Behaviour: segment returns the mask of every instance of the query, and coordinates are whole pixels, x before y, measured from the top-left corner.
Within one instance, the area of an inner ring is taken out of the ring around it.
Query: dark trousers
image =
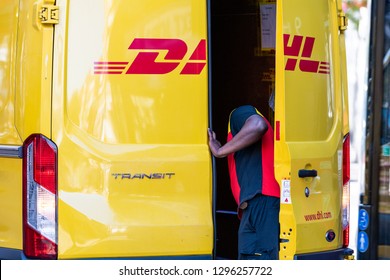
[[[280,199],[275,197],[260,195],[258,195],[248,201],[248,206],[243,210],[238,233],[238,250],[239,254],[238,259],[245,260],[259,259],[260,260],[275,260],[279,259],[279,221]]]

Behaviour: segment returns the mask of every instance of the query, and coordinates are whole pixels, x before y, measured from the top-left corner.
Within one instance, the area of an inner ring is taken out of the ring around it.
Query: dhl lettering
[[[304,215],[304,219],[307,221],[313,221],[325,219],[329,219],[332,218],[332,213],[330,212],[317,211],[317,214],[312,214]]]
[[[155,61],[159,54],[160,53],[155,51],[151,52],[139,52],[138,54],[126,73],[127,74],[165,74],[170,72],[174,70],[180,63],[181,58],[182,60],[187,52],[187,46],[184,41],[177,39],[137,39],[136,37],[129,47],[129,49],[146,50],[167,50],[164,60],[169,61],[179,61],[179,62],[157,62]]]
[[[188,50],[188,46],[183,40],[177,39],[136,38],[135,38],[128,48],[130,50],[137,50],[139,51],[133,62],[131,63],[124,61],[100,61],[94,62],[94,74],[166,74],[171,72],[177,68],[182,62]],[[197,75],[201,73],[206,63],[206,40],[202,38],[192,53],[188,61],[181,70],[180,75]],[[163,61],[157,62],[156,59],[162,51],[167,51]]]
[[[312,73],[329,74],[330,72],[330,66],[329,62],[319,61],[309,59],[312,55],[313,48],[315,43],[315,38],[311,37],[305,37],[298,35],[293,36],[290,41],[290,34],[284,34],[284,55],[289,57],[286,62],[285,69],[287,71],[295,71],[297,64],[299,68],[302,72],[308,72]]]

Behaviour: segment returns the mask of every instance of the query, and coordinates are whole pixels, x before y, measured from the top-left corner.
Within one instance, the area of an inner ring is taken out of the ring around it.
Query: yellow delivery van
[[[198,0],[134,1],[126,0],[2,0],[0,8],[0,259],[120,259],[233,259],[237,258],[236,231],[239,221],[230,188],[226,161],[213,159],[207,146],[207,128],[211,127],[220,135],[226,135],[229,112],[243,103],[255,105],[273,124],[275,133],[275,175],[281,187],[280,236],[280,259],[338,259],[353,258],[353,252],[348,247],[349,219],[349,130],[344,35],[346,20],[341,10],[341,0],[242,0],[238,1]]]

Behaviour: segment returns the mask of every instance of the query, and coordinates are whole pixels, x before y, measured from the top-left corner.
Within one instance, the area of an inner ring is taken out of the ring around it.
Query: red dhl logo
[[[311,60],[312,53],[315,41],[315,37],[305,37],[297,35],[292,37],[292,42],[290,42],[290,34],[284,34],[284,55],[289,57],[286,62],[285,69],[287,71],[295,71],[299,60],[299,70],[303,72],[307,72],[325,74],[330,74],[330,69],[329,62],[321,61]]]
[[[94,74],[166,74],[171,72],[179,66],[188,50],[187,44],[183,40],[177,39],[135,38],[128,48],[130,50],[141,50],[137,55],[128,68],[129,62],[123,61],[99,61],[94,63]],[[206,63],[206,40],[202,39],[192,53],[188,61],[181,70],[179,74],[186,75],[196,75],[201,73]],[[156,59],[162,50],[166,50],[167,52],[162,62],[157,62]]]
[[[130,50],[138,50],[139,52],[132,63],[125,61],[100,61],[94,62],[94,74],[167,74],[179,67],[188,50],[187,44],[182,39],[135,38],[128,48]],[[306,37],[298,35],[293,36],[290,43],[290,34],[284,34],[284,55],[288,57],[285,66],[285,71],[296,71],[297,65],[299,70],[303,72],[326,74],[330,73],[329,62],[321,61],[311,60],[312,53],[315,41],[315,37]],[[206,64],[206,40],[202,38],[190,56],[189,60],[180,71],[180,75],[197,75],[201,73]],[[167,51],[163,61],[156,61],[160,51]]]

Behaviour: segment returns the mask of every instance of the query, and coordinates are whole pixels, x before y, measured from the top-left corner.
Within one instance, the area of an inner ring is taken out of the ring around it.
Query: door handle
[[[312,177],[316,177],[317,175],[317,170],[314,170],[300,169],[298,173],[298,176],[301,178]]]

